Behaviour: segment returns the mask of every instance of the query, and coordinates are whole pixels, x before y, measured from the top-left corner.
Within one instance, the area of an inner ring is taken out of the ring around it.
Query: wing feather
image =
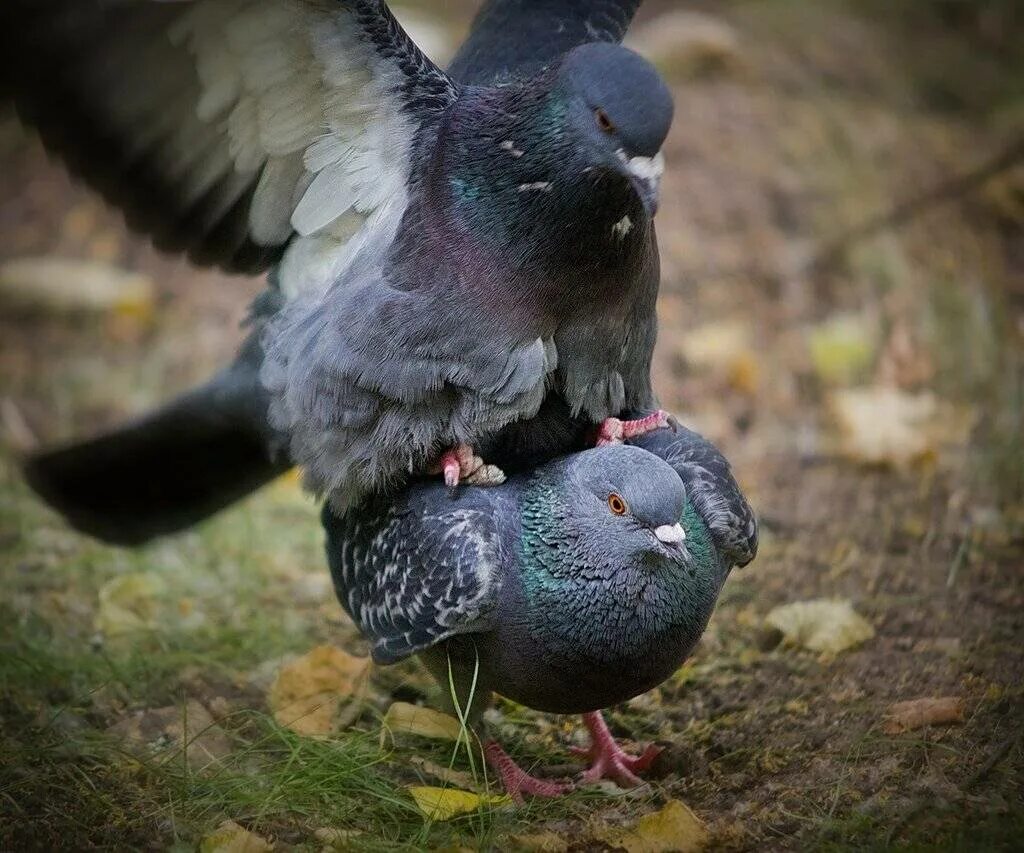
[[[328,539],[328,554],[336,589],[343,606],[372,644],[374,661],[389,664],[423,650],[453,635],[484,629],[497,595],[502,551],[493,511],[483,507],[463,506],[444,508],[447,501],[438,489],[419,490],[389,506],[381,502],[338,518],[327,505],[322,516]]]
[[[184,3],[147,0],[7,0],[0,8],[0,87],[11,94],[25,120],[38,127],[46,145],[126,213],[129,225],[150,235],[162,250],[187,253],[193,261],[239,272],[257,272],[278,261],[297,237],[330,237],[335,254],[360,231],[349,220],[337,229],[335,223],[354,209],[369,228],[374,213],[387,205],[397,211],[411,174],[414,139],[455,99],[455,85],[415,47],[383,2],[373,0],[193,0]],[[338,264],[326,264],[324,273],[338,274]]]

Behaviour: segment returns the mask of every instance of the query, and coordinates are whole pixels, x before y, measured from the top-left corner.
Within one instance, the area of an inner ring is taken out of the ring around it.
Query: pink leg
[[[584,783],[592,783],[604,778],[611,779],[622,787],[634,787],[644,783],[636,774],[648,769],[658,755],[662,752],[662,748],[651,743],[639,757],[630,756],[619,747],[609,729],[600,711],[583,714],[583,720],[591,736],[592,742],[589,750],[573,750],[587,756],[592,762],[591,767],[581,775],[580,781]]]
[[[459,444],[444,453],[437,464],[431,468],[431,473],[441,473],[447,486],[452,490],[462,482],[483,486],[498,485],[504,482],[506,476],[497,466],[485,464],[481,458],[475,455],[473,448],[467,444]]]
[[[601,446],[621,443],[627,439],[636,437],[657,429],[671,427],[675,424],[672,416],[663,410],[659,410],[644,418],[633,420],[621,420],[617,418],[607,418],[600,425],[596,445]]]
[[[515,762],[495,740],[489,740],[484,745],[485,758],[500,778],[503,787],[516,803],[523,804],[525,794],[547,797],[557,797],[574,790],[574,784],[539,779],[530,775],[520,767]]]

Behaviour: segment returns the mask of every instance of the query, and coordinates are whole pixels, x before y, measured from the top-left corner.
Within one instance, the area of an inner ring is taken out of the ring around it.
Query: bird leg
[[[622,420],[618,418],[607,418],[600,424],[596,445],[601,446],[621,443],[625,440],[639,436],[658,429],[671,427],[675,431],[677,423],[673,416],[663,410],[659,410],[646,417],[633,420]]]
[[[654,744],[649,744],[640,756],[630,756],[620,748],[610,731],[600,711],[583,714],[583,721],[591,736],[591,746],[587,749],[573,749],[575,753],[587,756],[592,762],[591,767],[581,775],[580,781],[585,784],[592,783],[604,778],[611,779],[624,788],[635,787],[644,783],[636,774],[649,768],[658,755],[662,752],[662,748]]]
[[[460,482],[482,486],[501,485],[505,480],[505,475],[498,466],[486,464],[483,459],[475,454],[473,448],[467,444],[459,444],[444,453],[437,464],[430,469],[430,473],[441,473],[446,484],[451,489],[456,488]]]
[[[525,795],[549,797],[557,797],[572,791],[575,786],[569,782],[559,782],[541,779],[531,776],[514,761],[495,740],[489,740],[484,745],[484,751],[487,761],[499,776],[504,789],[516,803],[523,805]]]

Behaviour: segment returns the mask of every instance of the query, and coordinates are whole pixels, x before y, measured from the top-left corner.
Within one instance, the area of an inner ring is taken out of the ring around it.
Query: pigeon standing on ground
[[[417,49],[382,2],[372,0],[7,0],[0,9],[0,83],[47,145],[126,212],[129,225],[151,236],[159,248],[235,272],[271,271],[271,289],[254,310],[255,332],[236,364],[207,385],[114,435],[38,456],[27,472],[36,489],[86,531],[131,543],[193,523],[296,463],[304,469],[307,484],[341,511],[433,467],[449,482],[500,482],[499,464],[520,468],[578,447],[588,429],[609,442],[667,424],[649,387],[659,269],[653,222],[663,161],[660,151],[674,114],[671,94],[650,63],[618,44],[639,3],[610,0],[495,0],[483,8],[473,34],[447,75]],[[627,408],[645,414],[632,424],[617,419]]]
[[[681,429],[676,435],[663,430],[637,439],[636,446],[616,445],[584,451],[551,462],[496,489],[468,488],[450,500],[439,483],[413,485],[396,500],[377,499],[359,512],[338,517],[328,504],[323,511],[329,562],[340,601],[371,643],[374,660],[387,665],[417,653],[443,687],[454,684],[454,702],[475,722],[495,691],[531,708],[557,713],[582,713],[592,739],[585,782],[607,777],[629,787],[659,753],[655,746],[632,758],[617,747],[599,711],[659,685],[687,658],[705,627],[729,570],[752,561],[758,544],[755,519],[720,452],[695,433]],[[529,776],[492,740],[484,751],[511,794],[557,795],[570,786]]]

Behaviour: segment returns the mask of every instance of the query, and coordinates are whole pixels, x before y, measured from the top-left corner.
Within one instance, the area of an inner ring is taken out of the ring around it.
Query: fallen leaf
[[[382,721],[381,744],[383,746],[386,735],[406,734],[435,739],[458,741],[463,730],[458,720],[451,716],[432,709],[403,702],[395,702],[388,709]]]
[[[268,702],[278,724],[306,736],[325,736],[335,729],[337,713],[343,702],[351,698],[365,686],[370,662],[368,658],[353,657],[337,647],[322,645],[282,667],[270,688]]]
[[[0,265],[0,300],[20,310],[41,311],[57,314],[101,313],[148,320],[154,312],[154,285],[146,275],[119,269],[108,264],[74,259],[42,258],[22,258],[12,260]]]
[[[964,701],[957,697],[942,697],[936,698],[929,697],[894,703],[887,711],[882,730],[887,734],[893,735],[930,725],[960,724],[964,722]]]
[[[840,453],[855,462],[903,468],[935,457],[945,445],[962,445],[967,441],[974,419],[970,413],[942,404],[929,391],[912,394],[887,387],[877,386],[868,388],[846,389],[833,392],[830,398],[830,407],[838,429]]]
[[[102,586],[99,592],[99,607],[94,621],[95,629],[110,637],[146,630],[151,630],[156,627],[159,606],[158,597],[166,591],[166,585],[160,577],[149,573],[134,573],[115,578]]]
[[[551,831],[545,831],[536,833],[516,834],[510,835],[504,848],[517,853],[565,853],[568,849],[569,845],[566,839]]]
[[[602,827],[594,833],[596,839],[610,846],[624,849],[629,853],[689,853],[702,850],[708,844],[709,834],[703,822],[681,801],[672,799],[659,811],[641,817],[632,828]]]
[[[855,612],[848,601],[820,599],[793,603],[774,608],[766,617],[765,621],[768,626],[782,633],[784,639],[794,645],[825,654],[835,654],[857,645],[873,637],[875,632],[870,624]]]
[[[874,360],[877,347],[877,324],[860,315],[844,313],[834,316],[808,331],[808,346],[813,366],[820,379],[827,384],[847,384],[865,375]]]
[[[477,784],[470,773],[445,766],[429,760],[420,756],[414,756],[409,759],[410,764],[423,772],[452,786],[464,789],[474,789]]]
[[[183,706],[175,706],[139,711],[107,729],[108,734],[118,738],[134,751],[160,754],[171,760],[179,760],[177,751],[185,744],[185,753],[190,768],[197,773],[214,766],[231,752],[231,742],[226,733],[216,724],[207,709],[197,700],[191,699]]]
[[[247,830],[230,820],[225,820],[214,832],[202,839],[199,846],[200,853],[268,853],[274,849],[274,845],[258,835]]]
[[[315,830],[314,835],[316,839],[325,845],[324,850],[341,849],[349,849],[349,843],[363,834],[360,830],[345,830],[333,828],[322,828]]]
[[[736,321],[724,321],[706,324],[687,331],[679,343],[681,353],[687,362],[696,368],[711,370],[729,369],[730,365],[739,360],[745,359],[753,352],[751,328],[744,323]]]
[[[666,11],[635,31],[628,42],[654,63],[665,74],[678,76],[697,77],[739,69],[743,63],[743,52],[735,29],[723,19],[695,10]]]
[[[425,786],[415,786],[407,788],[421,813],[431,821],[445,821],[457,816],[478,810],[482,806],[498,806],[512,803],[511,798],[506,795],[482,795],[460,789]]]

